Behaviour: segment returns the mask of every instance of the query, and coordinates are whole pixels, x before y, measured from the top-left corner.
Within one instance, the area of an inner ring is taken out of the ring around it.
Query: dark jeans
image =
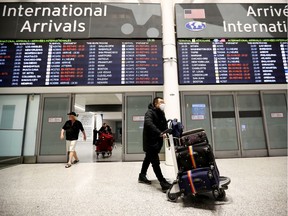
[[[160,166],[160,162],[158,152],[154,152],[151,151],[147,152],[146,153],[145,158],[142,165],[141,174],[146,175],[150,164],[151,163],[155,174],[160,183],[161,182],[164,180]]]

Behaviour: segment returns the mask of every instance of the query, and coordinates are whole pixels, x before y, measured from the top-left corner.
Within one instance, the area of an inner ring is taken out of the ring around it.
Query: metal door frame
[[[68,94],[41,94],[40,97],[40,103],[38,117],[37,131],[36,140],[36,154],[37,160],[36,158],[37,163],[51,163],[55,162],[62,163],[67,162],[67,153],[66,151],[65,155],[52,155],[46,156],[48,155],[40,155],[41,143],[42,129],[43,121],[44,107],[45,99],[48,98],[53,98],[68,97],[69,99],[69,110],[67,110],[67,113],[71,110],[72,104],[73,99],[72,94],[66,93]],[[59,136],[60,134],[60,129],[59,131]]]
[[[211,145],[213,148],[214,151],[214,140],[212,126],[211,128],[212,122],[212,115],[211,108],[210,97],[210,93],[208,92],[181,92],[180,97],[181,112],[182,122],[184,126],[184,130],[190,130],[193,128],[187,128],[186,114],[185,109],[186,104],[185,103],[185,97],[188,96],[207,96],[208,98],[209,113],[210,117],[209,119],[210,123],[211,137]]]
[[[238,116],[235,104],[235,92],[230,91],[228,92],[212,92],[206,91],[208,92],[181,92],[181,108],[183,119],[183,123],[186,127],[186,123],[185,102],[185,96],[208,96],[208,102],[210,118],[210,122],[211,138],[212,139],[210,143],[211,143],[215,157],[220,158],[224,158],[241,157],[241,145],[239,137],[239,132],[238,121],[237,116]],[[215,149],[215,144],[214,146],[215,140],[214,141],[213,121],[212,110],[211,97],[211,96],[215,95],[227,95],[232,96],[233,100],[235,116],[237,140],[238,144],[238,150],[217,151]]]
[[[267,125],[267,121],[265,113],[264,98],[264,94],[284,94],[286,98],[286,104],[288,108],[288,104],[287,95],[288,91],[282,90],[276,91],[270,90],[264,91],[245,91],[213,92],[181,92],[181,110],[183,118],[183,123],[186,127],[187,123],[186,121],[185,104],[185,96],[204,96],[202,95],[208,96],[209,109],[210,115],[210,129],[211,131],[213,151],[216,157],[220,158],[233,157],[251,157],[272,156],[288,156],[288,149],[271,149],[269,141],[269,137]],[[238,144],[238,150],[234,151],[215,151],[214,141],[213,122],[212,111],[211,96],[214,95],[232,95],[233,99],[235,115],[236,127],[237,138]],[[258,95],[259,97],[262,115],[263,127],[266,144],[266,149],[246,150],[243,149],[242,140],[240,129],[240,120],[238,102],[238,95],[248,95],[246,94],[253,95]]]
[[[288,148],[284,149],[271,149],[271,145],[270,145],[268,129],[267,120],[264,103],[264,94],[283,94],[285,95],[286,103],[286,110],[287,112],[288,104],[288,100],[287,98],[288,90],[284,91],[286,90],[280,91],[282,90],[277,91],[273,91],[265,90],[264,91],[260,91],[260,96],[262,108],[263,116],[264,129],[265,131],[267,145],[268,153],[269,156],[288,156]]]
[[[265,128],[265,123],[264,119],[265,113],[263,109],[264,105],[263,107],[261,96],[259,91],[246,91],[248,92],[242,91],[238,91],[240,92],[235,92],[234,96],[235,100],[235,105],[236,103],[235,109],[237,109],[237,113],[236,118],[237,116],[237,122],[239,130],[238,137],[239,135],[240,144],[239,142],[241,149],[241,153],[242,157],[263,157],[268,156],[268,142],[266,134],[267,134]],[[241,128],[239,111],[238,100],[238,96],[240,95],[256,95],[259,97],[260,105],[260,110],[262,114],[263,130],[265,138],[265,144],[266,148],[264,149],[246,150],[244,149],[242,144],[243,142],[240,129]]]
[[[213,148],[214,153],[216,158],[226,158],[241,157],[241,144],[239,136],[239,132],[240,132],[238,124],[239,119],[237,117],[238,115],[236,107],[237,107],[235,101],[235,92],[233,91],[229,91],[225,92],[221,91],[222,92],[210,92],[209,95],[209,100],[211,116],[211,123],[212,139],[213,143],[215,142],[214,137],[214,133],[213,129],[214,127],[213,123],[212,108],[212,101],[211,97],[214,96],[232,96],[233,103],[234,107],[235,119],[236,126],[235,124],[236,130],[237,142],[238,150],[232,150],[220,151],[216,151],[216,148]]]
[[[122,160],[125,161],[141,161],[144,159],[145,153],[138,153],[128,154],[127,147],[128,149],[127,140],[127,123],[126,119],[127,107],[127,97],[132,96],[151,96],[152,100],[155,97],[156,93],[157,92],[143,92],[139,93],[135,92],[136,93],[123,93],[123,106],[124,104],[123,110],[122,133],[122,143],[124,144],[122,149],[123,151],[122,156],[123,154]],[[160,160],[164,160],[165,158],[165,154],[163,153],[161,153],[159,154]],[[145,114],[144,112],[143,115]]]

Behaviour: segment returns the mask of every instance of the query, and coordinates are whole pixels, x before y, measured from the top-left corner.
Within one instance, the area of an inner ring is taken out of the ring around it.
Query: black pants
[[[160,162],[158,152],[148,151],[150,152],[146,152],[145,158],[142,165],[141,174],[146,175],[150,164],[151,163],[155,174],[160,183],[161,182],[164,180],[160,166]]]

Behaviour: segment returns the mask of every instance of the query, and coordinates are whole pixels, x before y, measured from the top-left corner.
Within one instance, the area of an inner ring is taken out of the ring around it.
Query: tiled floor
[[[150,166],[149,177],[154,183],[150,186],[137,183],[137,178],[142,163],[136,162],[80,163],[68,169],[64,169],[64,164],[46,164],[20,165],[0,170],[0,216],[11,215],[28,216],[49,215],[74,216],[99,215],[136,216],[140,215],[149,216],[162,216],[185,215],[189,216],[222,215],[232,216],[236,215],[287,216],[287,157],[268,157],[266,158],[222,159],[217,161],[221,174],[231,177],[232,182],[227,192],[227,200],[222,202],[215,202],[210,196],[203,196],[196,200],[191,197],[181,199],[176,203],[167,202],[165,194],[160,191],[160,187]],[[170,181],[173,176],[173,167],[162,164],[163,173]]]

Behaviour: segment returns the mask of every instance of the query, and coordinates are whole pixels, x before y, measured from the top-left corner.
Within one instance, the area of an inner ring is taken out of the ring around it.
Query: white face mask
[[[165,104],[160,104],[159,109],[160,107],[160,110],[164,111],[165,109]]]

